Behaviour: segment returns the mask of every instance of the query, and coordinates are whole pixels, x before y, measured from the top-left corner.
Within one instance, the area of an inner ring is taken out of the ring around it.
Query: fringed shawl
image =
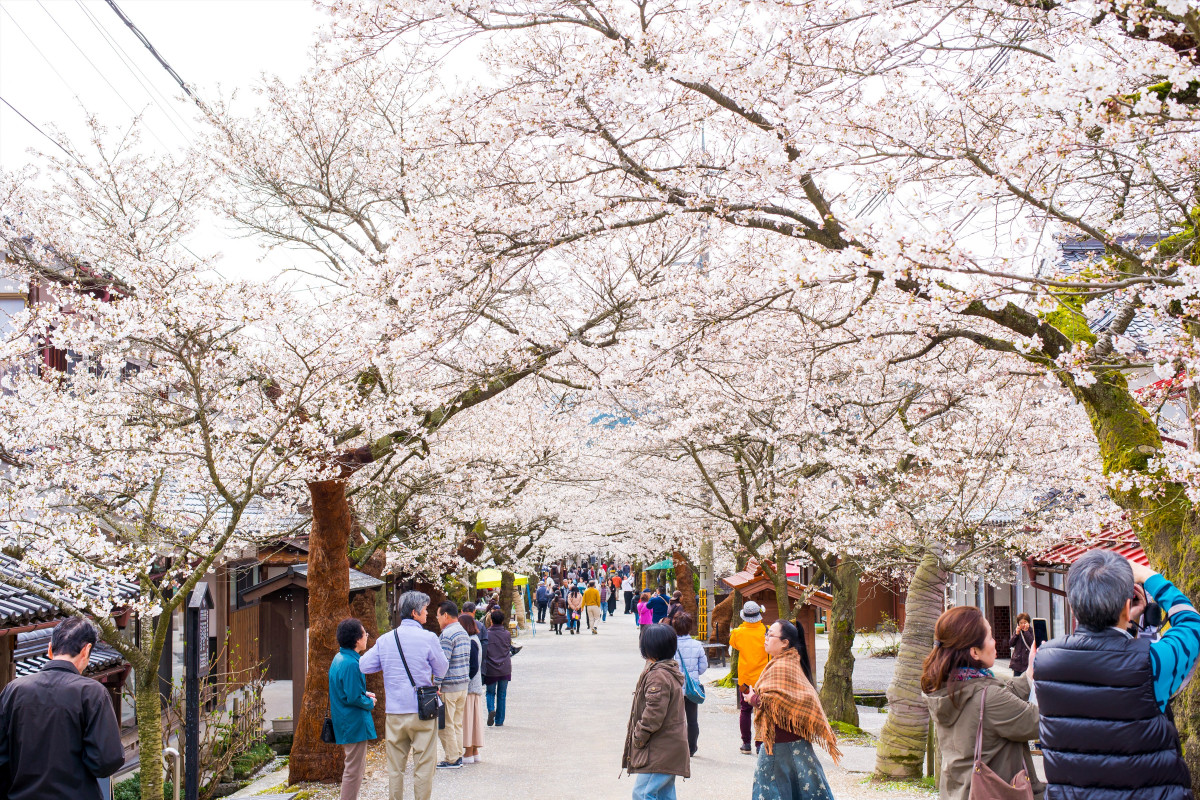
[[[762,742],[768,754],[773,754],[776,726],[826,749],[837,764],[841,754],[816,691],[803,672],[799,654],[795,649],[789,648],[768,662],[754,688],[755,693],[759,696],[755,719],[755,738]]]

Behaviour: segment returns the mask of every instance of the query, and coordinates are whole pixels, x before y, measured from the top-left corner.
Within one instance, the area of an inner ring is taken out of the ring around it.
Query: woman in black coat
[[[483,668],[483,681],[485,685],[488,711],[487,726],[503,726],[505,718],[506,696],[508,685],[511,679],[511,634],[506,627],[504,613],[497,609],[491,612],[491,627],[489,628]]]
[[[1031,618],[1025,612],[1017,615],[1017,630],[1010,641],[1010,666],[1014,676],[1020,676],[1028,669],[1030,652],[1035,640],[1035,635],[1031,627]]]

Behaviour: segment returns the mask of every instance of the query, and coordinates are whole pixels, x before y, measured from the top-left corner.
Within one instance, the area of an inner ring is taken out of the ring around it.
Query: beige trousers
[[[414,760],[414,800],[431,800],[433,779],[436,768],[436,743],[437,719],[419,720],[417,713],[404,714],[388,714],[386,726],[386,749],[389,778],[389,800],[403,800],[404,774],[410,750]]]
[[[345,756],[344,770],[341,783],[340,800],[357,800],[364,777],[366,755],[369,742],[365,740],[357,743],[343,745]]]
[[[597,624],[600,620],[601,616],[601,610],[600,606],[587,606],[585,609],[587,613],[588,620],[588,624],[591,630],[595,631],[597,628]]]
[[[452,763],[463,756],[463,726],[467,695],[467,689],[456,692],[442,692],[441,699],[445,706],[445,727],[439,731],[438,735],[445,755],[445,761]]]

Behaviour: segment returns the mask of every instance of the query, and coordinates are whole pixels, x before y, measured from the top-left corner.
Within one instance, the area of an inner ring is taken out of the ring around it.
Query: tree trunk
[[[135,708],[138,728],[140,769],[139,781],[141,797],[147,800],[163,800],[163,771],[161,767],[163,751],[163,728],[162,715],[163,711],[158,672],[153,669],[137,669],[135,673]],[[157,659],[150,663],[157,664]]]
[[[929,724],[928,709],[921,695],[920,682],[923,661],[932,648],[935,624],[944,609],[945,578],[937,553],[929,552],[924,555],[910,584],[905,605],[906,619],[892,682],[887,690],[888,714],[877,746],[876,775],[882,778],[918,779],[922,776]]]
[[[786,553],[779,551],[777,555],[774,577],[772,581],[775,592],[778,610],[778,618],[789,620],[793,619],[792,603],[788,591],[788,584],[786,576]]]
[[[821,703],[829,718],[858,726],[859,718],[853,695],[853,673],[855,660],[853,650],[855,631],[854,627],[860,579],[862,572],[859,563],[844,558],[838,565],[832,581],[832,608],[828,616],[828,634],[829,648],[825,665],[821,690]]]
[[[696,587],[692,568],[685,555],[682,551],[674,551],[673,557],[677,588],[681,593],[681,603],[684,609],[693,619],[697,631],[699,617],[698,612]]]
[[[341,747],[321,742],[320,733],[324,718],[329,711],[328,670],[337,651],[336,625],[350,615],[348,545],[353,523],[343,480],[311,482],[309,488],[312,501],[313,528],[309,541],[308,573],[309,647],[301,716],[296,722],[293,745],[289,761],[289,784],[311,781],[337,781],[341,776],[344,757]]]
[[[505,616],[505,625],[511,619],[514,599],[514,586],[515,576],[513,572],[509,570],[502,570],[501,575],[501,582],[498,599],[499,607]]]

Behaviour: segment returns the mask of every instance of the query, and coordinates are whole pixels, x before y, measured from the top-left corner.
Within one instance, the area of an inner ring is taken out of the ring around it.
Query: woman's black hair
[[[491,615],[492,625],[501,625],[505,620],[505,614],[498,608],[492,610]]]
[[[674,658],[677,650],[677,636],[675,630],[667,625],[659,623],[643,626],[640,644],[640,652],[644,658],[656,661],[662,661]]]
[[[789,620],[776,620],[780,627],[781,638],[786,646],[798,651],[804,673],[810,683],[815,687],[810,659],[806,642],[798,627]]]
[[[336,632],[336,637],[339,647],[354,650],[358,640],[362,637],[365,630],[361,622],[355,618],[347,618],[339,622]]]

